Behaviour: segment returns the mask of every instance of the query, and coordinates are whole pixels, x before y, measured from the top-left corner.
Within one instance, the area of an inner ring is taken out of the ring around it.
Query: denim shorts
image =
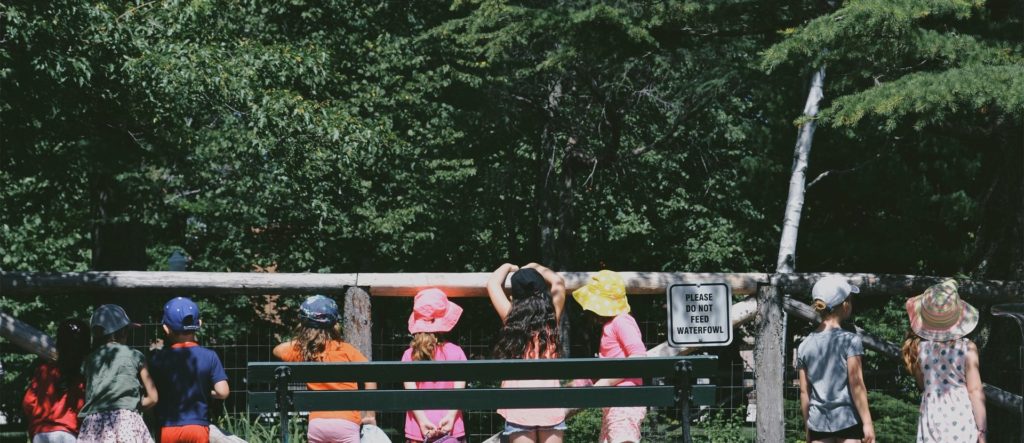
[[[549,430],[564,431],[568,428],[564,420],[563,421],[552,426],[535,426],[521,425],[506,421],[506,423],[502,435],[507,436],[518,433],[529,432],[544,431]]]

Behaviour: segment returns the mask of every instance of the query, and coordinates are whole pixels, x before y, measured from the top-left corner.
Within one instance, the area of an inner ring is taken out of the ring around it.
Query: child
[[[199,308],[192,300],[182,297],[176,297],[165,304],[162,325],[167,338],[164,348],[151,355],[149,363],[154,380],[162,399],[155,409],[161,427],[160,438],[161,443],[209,443],[208,403],[210,398],[224,400],[229,394],[229,387],[223,366],[216,353],[197,344],[196,333],[201,325]]]
[[[858,288],[849,284],[846,279],[839,276],[827,276],[816,282],[812,290],[815,308],[822,320],[818,328],[804,339],[797,351],[797,367],[799,374],[801,409],[805,422],[808,442],[836,442],[859,441],[873,443],[875,438],[861,366],[863,347],[861,339],[858,335],[841,329],[840,323],[849,318],[852,312],[852,302],[849,298],[850,294],[859,292]]]
[[[958,295],[956,281],[951,279],[928,289],[921,295],[909,299],[906,304],[913,336],[904,341],[903,357],[909,371],[915,376],[922,393],[917,434],[917,442],[986,442],[987,422],[984,391],[980,375],[978,350],[975,344],[965,337],[977,326],[979,318],[977,309],[961,300]]]
[[[85,403],[79,415],[81,420],[78,443],[125,443],[154,442],[139,411],[149,409],[157,403],[157,392],[142,353],[126,346],[128,328],[139,326],[130,321],[124,310],[119,305],[105,304],[96,309],[91,320],[94,333],[93,343],[96,349],[83,361],[82,371],[86,379]]]
[[[444,292],[438,289],[433,288],[420,291],[415,297],[413,310],[408,322],[409,332],[414,335],[410,347],[403,355],[402,361],[453,361],[466,360],[465,354],[459,346],[446,340],[444,334],[450,331],[457,323],[463,311],[461,307],[449,300]],[[434,439],[443,439],[461,442],[465,441],[465,432],[462,414],[457,410],[407,411],[405,433],[408,442],[440,441]],[[467,384],[463,381],[455,382],[404,382],[405,389],[462,389]]]
[[[594,275],[591,282],[573,292],[573,298],[579,303],[589,324],[594,328],[601,331],[598,352],[599,358],[623,358],[646,357],[646,349],[638,324],[629,313],[631,309],[626,298],[625,282],[618,273],[606,269]],[[646,407],[615,407],[603,409],[600,443],[610,443],[639,442],[641,424],[646,414]],[[642,379],[620,379],[601,379],[594,383],[595,386],[642,386]],[[591,332],[590,337],[598,334]]]
[[[366,362],[367,358],[356,348],[342,340],[338,327],[339,315],[337,305],[333,300],[321,295],[315,295],[306,299],[300,307],[300,324],[297,328],[293,340],[279,344],[273,350],[273,355],[283,361],[294,362]],[[360,439],[360,424],[375,424],[375,412],[366,410],[361,417],[360,411],[315,411],[310,413],[307,436],[310,443],[358,443]],[[329,383],[307,383],[309,390],[351,390],[358,389],[357,384],[352,382],[333,382]],[[376,389],[376,383],[366,382],[366,389]]]
[[[68,319],[61,323],[57,331],[56,345],[58,358],[54,363],[43,361],[38,365],[23,399],[23,410],[28,423],[28,432],[32,443],[75,443],[79,427],[77,413],[82,409],[84,402],[85,381],[81,373],[81,365],[90,347],[89,327],[86,323],[75,319]]]
[[[489,297],[503,324],[495,349],[495,357],[501,359],[546,359],[558,357],[559,342],[557,325],[564,303],[565,286],[561,277],[556,273],[534,262],[522,268],[506,263],[493,272],[487,284]],[[497,412],[507,420],[503,435],[509,438],[510,443],[543,442],[548,443],[560,443],[566,427],[564,408],[544,409],[502,409]],[[559,380],[509,380],[502,383],[502,387],[518,388],[559,387]],[[508,299],[503,290],[504,282],[510,272],[515,272],[511,279],[512,300]]]

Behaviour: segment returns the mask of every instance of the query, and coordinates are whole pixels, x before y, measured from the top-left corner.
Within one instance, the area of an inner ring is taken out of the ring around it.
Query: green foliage
[[[567,420],[566,424],[569,428],[565,431],[564,438],[564,443],[585,443],[599,441],[603,416],[601,409],[583,409],[575,415]]]
[[[716,443],[738,443],[749,442],[753,437],[751,428],[745,422],[746,408],[742,407],[735,410],[720,410],[713,413],[709,418],[693,430],[693,442]]]

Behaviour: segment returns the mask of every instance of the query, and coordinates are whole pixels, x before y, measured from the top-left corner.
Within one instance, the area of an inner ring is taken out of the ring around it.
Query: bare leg
[[[562,443],[564,431],[560,430],[542,430],[544,431],[539,431],[538,440],[536,440],[540,443]]]

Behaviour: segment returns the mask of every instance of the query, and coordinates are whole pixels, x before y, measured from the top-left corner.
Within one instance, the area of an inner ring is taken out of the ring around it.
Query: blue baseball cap
[[[299,316],[303,325],[308,327],[320,329],[327,329],[334,326],[338,321],[340,317],[336,302],[332,299],[322,295],[315,295],[308,298],[301,304]]]
[[[196,303],[189,299],[184,297],[176,297],[167,302],[164,307],[164,311],[162,323],[175,332],[193,332],[199,330],[200,311]]]

